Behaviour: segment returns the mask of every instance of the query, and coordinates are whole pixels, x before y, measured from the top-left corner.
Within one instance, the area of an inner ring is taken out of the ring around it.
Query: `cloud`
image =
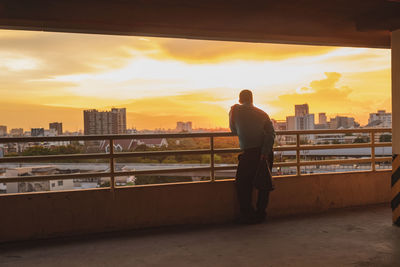
[[[272,61],[288,59],[288,58],[319,55],[338,49],[333,47],[292,45],[256,43],[236,42],[213,41],[195,40],[191,40],[169,39],[162,38],[158,39],[152,39],[159,52],[151,55],[156,58],[163,59],[173,59],[191,63],[215,63],[234,60],[248,60],[257,61],[272,60]]]
[[[97,71],[107,68],[113,68],[122,66],[131,55],[129,51],[125,48],[129,44],[129,40],[124,41],[123,37],[104,37],[96,35],[38,32],[14,31],[2,30],[0,33],[0,52],[6,52],[11,55],[33,59],[41,63],[37,67],[38,71],[35,78],[44,78],[77,73],[83,73]]]
[[[294,105],[307,103],[310,107],[310,112],[313,113],[325,112],[332,117],[336,115],[348,115],[355,116],[362,123],[366,123],[369,113],[387,104],[387,96],[380,99],[376,99],[361,97],[358,96],[358,92],[346,85],[338,86],[342,78],[342,74],[335,72],[325,72],[325,78],[319,80],[315,80],[310,83],[308,87],[303,87],[299,90],[292,93],[284,94],[279,96],[278,99],[268,102],[273,106],[280,109],[280,111],[273,115],[283,120],[287,114],[294,114]]]
[[[195,40],[151,37],[146,38],[127,36],[94,35],[86,34],[60,33],[18,31],[2,30],[0,34],[0,51],[6,51],[17,54],[40,59],[43,63],[41,68],[48,71],[47,75],[64,75],[96,71],[103,69],[120,67],[125,64],[127,59],[131,58],[138,54],[157,59],[169,59],[192,63],[213,63],[234,60],[252,60],[256,61],[271,60],[281,60],[296,57],[319,55],[338,49],[333,47],[273,44],[216,41]]]

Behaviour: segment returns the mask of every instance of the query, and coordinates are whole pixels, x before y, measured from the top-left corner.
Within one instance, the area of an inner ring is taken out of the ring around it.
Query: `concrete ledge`
[[[114,193],[107,189],[94,189],[75,191],[68,191],[20,194],[0,196],[0,242],[45,238],[149,227],[183,224],[198,224],[224,222],[233,219],[237,211],[237,206],[233,179],[224,181],[167,184],[152,186],[135,186],[116,189]],[[299,214],[320,212],[335,208],[384,203],[390,202],[390,179],[391,171],[343,173],[332,174],[312,175],[297,177],[283,177],[274,179],[276,189],[271,195],[269,210],[269,216],[285,216]]]

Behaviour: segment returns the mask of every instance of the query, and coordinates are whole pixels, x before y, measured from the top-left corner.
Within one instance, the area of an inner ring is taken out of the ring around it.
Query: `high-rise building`
[[[117,133],[120,134],[125,134],[126,132],[126,108],[112,108],[111,111],[112,113],[116,114],[117,120]]]
[[[44,136],[44,128],[31,128],[31,136]]]
[[[327,124],[327,118],[326,113],[321,113],[317,114],[319,115],[319,121],[318,123],[323,125]]]
[[[0,136],[6,136],[7,134],[7,126],[1,125],[0,126]]]
[[[388,113],[384,110],[378,110],[378,112],[376,113],[370,113],[368,124],[369,127],[385,127],[390,128],[392,125],[392,114],[390,113]]]
[[[301,105],[295,105],[295,116],[299,117],[304,116],[309,114],[309,108],[308,104],[305,104]]]
[[[118,134],[122,134],[126,133],[126,108],[116,109],[114,108],[110,111],[98,111],[94,109],[90,110],[84,110],[84,135]]]
[[[286,126],[287,130],[311,130],[315,129],[315,119],[314,114],[309,114],[309,108],[308,104],[305,104],[301,105],[295,105],[295,116],[290,116],[286,117]]]
[[[52,122],[54,123],[49,123],[49,129],[54,129],[57,135],[61,135],[63,134],[63,130],[62,123],[60,122]]]
[[[176,126],[176,130],[180,132],[184,131],[185,132],[191,132],[192,130],[192,123],[191,121],[185,122],[178,121]]]
[[[10,135],[13,136],[23,136],[23,128],[14,128],[10,130]]]
[[[286,125],[287,130],[311,130],[315,129],[315,119],[314,114],[308,114],[304,116],[290,116],[286,117]]]

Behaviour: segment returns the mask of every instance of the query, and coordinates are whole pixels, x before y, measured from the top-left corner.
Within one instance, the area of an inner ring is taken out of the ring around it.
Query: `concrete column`
[[[392,32],[391,38],[392,58],[391,64],[392,74],[392,151],[393,155],[392,168],[392,177],[391,181],[392,189],[392,198],[391,205],[393,213],[393,223],[398,226],[400,226],[400,29]]]

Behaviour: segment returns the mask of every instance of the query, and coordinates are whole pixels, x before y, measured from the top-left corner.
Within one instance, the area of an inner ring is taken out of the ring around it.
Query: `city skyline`
[[[322,130],[331,129],[338,129],[342,128],[346,129],[357,128],[391,128],[392,124],[392,113],[385,110],[378,110],[375,112],[369,113],[368,124],[361,125],[356,121],[354,117],[336,115],[328,118],[325,112],[314,114],[309,112],[309,104],[294,104],[294,113],[286,117],[286,120],[277,120],[271,117],[275,130],[281,131],[288,130],[311,130],[318,129]],[[111,111],[91,109],[83,111],[84,124],[83,129],[75,132],[66,131],[67,134],[82,134],[86,135],[99,134],[120,134],[137,132],[137,128],[130,128],[126,126],[126,108],[123,107],[119,108],[112,108]],[[27,129],[19,128],[10,128],[6,125],[0,125],[0,136],[20,136],[25,135],[38,136],[63,135],[63,122],[50,122],[47,130],[43,127],[30,128],[31,132]],[[176,121],[176,127],[172,128],[138,129],[146,131],[158,131],[163,130],[167,131],[190,132],[193,130],[198,130],[202,131],[208,128],[200,127],[195,128],[192,121]],[[207,130],[216,130],[225,129],[229,131],[229,128],[218,127]],[[35,134],[31,133],[35,130]]]
[[[0,65],[0,125],[6,125],[10,128],[29,128],[45,127],[49,121],[62,121],[65,131],[83,130],[82,112],[86,109],[107,110],[117,106],[127,108],[127,127],[141,129],[174,128],[176,121],[192,121],[195,128],[227,128],[229,106],[236,103],[239,91],[245,88],[253,89],[255,97],[255,104],[265,110],[275,119],[282,120],[294,113],[293,104],[306,103],[310,104],[310,113],[326,112],[328,118],[338,115],[354,116],[362,125],[368,124],[368,114],[381,109],[390,110],[390,50],[356,48],[267,44],[191,40],[164,38],[151,38],[1,30],[0,35],[0,53],[3,59]]]

